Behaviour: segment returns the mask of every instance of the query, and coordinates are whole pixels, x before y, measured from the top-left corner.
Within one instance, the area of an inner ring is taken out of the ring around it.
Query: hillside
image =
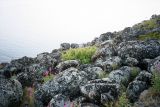
[[[70,43],[62,43],[60,49],[55,49],[50,53],[46,52],[38,54],[36,58],[32,58],[25,56],[19,59],[12,60],[10,63],[0,63],[0,107],[159,107],[160,102],[160,15],[153,15],[150,19],[126,28],[117,32],[108,32],[103,34],[87,43],[82,44]]]

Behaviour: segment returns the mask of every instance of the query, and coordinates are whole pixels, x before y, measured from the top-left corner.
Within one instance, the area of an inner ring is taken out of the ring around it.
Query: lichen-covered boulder
[[[128,57],[124,60],[123,64],[127,66],[137,66],[138,62],[139,63],[137,59],[129,57]]]
[[[16,80],[14,80],[8,79],[1,75],[0,76],[0,107],[16,107],[20,106],[20,103],[22,99],[23,93],[21,84]]]
[[[120,86],[118,84],[106,83],[88,83],[85,85],[80,87],[81,91],[82,94],[87,97],[91,100],[93,100],[95,103],[98,102],[104,103],[117,100],[118,98]]]
[[[79,44],[73,43],[71,44],[71,48],[79,48]]]
[[[36,100],[38,100],[44,104],[45,105],[47,105],[49,102],[55,95],[63,93],[62,94],[70,98],[73,97],[77,96],[81,93],[80,92],[79,86],[86,84],[88,80],[87,75],[87,73],[83,71],[79,71],[78,69],[74,68],[70,68],[68,69],[67,69],[56,76],[53,80],[49,81],[43,85],[42,86],[42,87],[36,90],[35,95]]]
[[[63,72],[62,71],[67,69],[71,67],[75,67],[75,68],[79,66],[79,61],[75,60],[69,60],[61,62],[56,66],[56,68],[59,72]]]
[[[139,96],[141,93],[142,92],[150,87],[151,83],[151,80],[152,74],[151,74],[147,72],[144,72],[144,71],[140,73],[135,79],[135,80],[128,85],[126,93],[127,96],[130,101],[130,102],[134,102],[138,100]]]
[[[60,48],[63,52],[63,50],[67,50],[70,49],[70,44],[68,43],[63,43],[59,46],[62,46]]]
[[[81,106],[79,107],[101,107],[97,105],[92,103],[83,103],[79,105]]]
[[[27,86],[31,86],[35,85],[35,87],[38,83],[39,84],[43,82],[43,79],[42,74],[36,69],[40,69],[36,67],[38,66],[31,66],[27,68],[26,68],[24,72],[19,73],[17,76],[18,81],[21,83],[23,87]]]
[[[48,106],[51,107],[72,107],[73,105],[73,104],[68,97],[65,96],[61,94],[57,94],[59,95],[55,95],[51,100],[52,101],[50,101]]]
[[[83,72],[84,71],[88,74],[87,78],[90,80],[97,79],[101,77],[101,76],[105,74],[105,72],[101,69],[103,68],[98,67],[96,67],[92,66],[94,67],[88,66],[90,67],[83,68]]]
[[[97,43],[101,43],[107,40],[109,40],[115,37],[114,33],[109,32],[101,34],[97,41],[99,42]]]
[[[120,68],[120,69],[112,71],[109,75],[108,78],[112,80],[113,81],[114,81],[119,84],[122,83],[123,85],[127,85],[129,83],[131,76],[132,68],[127,66],[124,66]]]
[[[39,66],[43,66],[47,68],[56,66],[58,62],[56,58],[55,58],[50,54],[46,52],[44,53],[38,54],[36,58],[37,62],[41,65]]]
[[[160,56],[157,57],[149,62],[148,67],[148,71],[152,73],[157,72],[159,72],[160,74]]]
[[[12,60],[10,64],[11,64],[12,67],[16,67],[18,69],[23,69],[28,66],[32,65],[34,62],[35,64],[35,62],[34,58],[30,58],[30,57],[25,56],[19,59]]]
[[[105,72],[111,72],[113,70],[118,69],[121,65],[121,58],[117,56],[112,56],[114,57],[106,57],[103,59],[99,59],[95,61],[95,65],[102,68]]]
[[[98,49],[92,57],[92,61],[94,62],[95,61],[99,58],[102,58],[114,56],[116,54],[115,50],[113,46],[108,46],[106,47],[105,47]]]
[[[145,58],[153,59],[154,58],[160,55],[160,43],[156,40],[150,40],[146,41],[142,42],[144,41],[139,42],[141,41],[129,41],[120,43],[119,47],[118,48],[118,55],[123,58],[131,57],[137,59],[139,61],[144,59]]]

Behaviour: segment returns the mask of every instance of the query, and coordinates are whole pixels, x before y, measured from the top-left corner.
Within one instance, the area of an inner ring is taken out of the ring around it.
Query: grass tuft
[[[88,46],[90,47],[78,48],[74,49],[70,49],[62,53],[62,59],[65,60],[81,60],[79,61],[83,64],[86,64],[91,63],[91,58],[96,51],[98,49],[94,46]]]

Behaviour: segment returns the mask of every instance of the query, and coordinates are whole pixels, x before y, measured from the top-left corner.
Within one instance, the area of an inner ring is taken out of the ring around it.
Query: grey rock
[[[96,104],[88,103],[83,103],[79,106],[82,107],[101,107],[97,105]]]
[[[18,74],[17,77],[17,78],[22,85],[23,87],[28,86],[38,85],[36,84],[38,83],[42,83],[43,82],[43,78],[40,72],[36,70],[38,69],[37,67],[37,69],[32,66],[28,68],[25,68],[27,69],[23,72]]]
[[[96,103],[96,102],[107,103],[105,102],[103,101],[111,102],[109,101],[114,101],[118,99],[119,92],[119,88],[120,88],[118,84],[102,83],[89,83],[85,85],[80,87],[81,91],[82,94],[92,100]]]
[[[30,57],[25,56],[19,59],[12,60],[10,64],[12,65],[10,66],[16,67],[18,69],[23,69],[28,66],[29,66],[34,63],[35,63],[35,62],[34,58],[30,58]]]
[[[117,56],[112,56],[114,57],[107,57],[104,59],[98,59],[95,61],[95,65],[101,67],[104,71],[108,72],[112,72],[110,71],[117,69],[121,66],[121,58]]]
[[[57,64],[58,63],[57,59],[56,59],[53,56],[51,56],[51,54],[48,53],[46,52],[45,53],[42,53],[37,55],[36,59],[40,65],[40,66],[44,66],[44,67],[49,68],[49,67],[55,67]],[[52,55],[53,55],[53,54]]]
[[[118,50],[118,55],[123,58],[131,57],[137,59],[139,61],[144,59],[147,58],[151,59],[156,57],[160,55],[160,43],[158,41],[154,40],[150,40],[143,42],[133,41],[123,42],[119,45]]]
[[[137,59],[129,57],[127,57],[123,63],[124,65],[129,66],[137,66],[138,62],[139,63]]]
[[[48,106],[51,107],[71,107],[72,105],[72,103],[69,98],[61,94],[57,94],[59,95],[55,95],[51,100]]]
[[[148,67],[148,71],[152,73],[156,72],[160,73],[160,56],[157,57],[149,62]]]
[[[83,71],[79,71],[78,69],[74,68],[71,68],[67,69],[59,74],[53,79],[55,80],[49,81],[43,85],[42,86],[42,87],[36,90],[35,94],[35,98],[40,101],[45,105],[47,105],[52,98],[56,95],[61,93],[66,96],[71,98],[72,97],[78,96],[80,93],[80,91],[79,86],[84,85],[88,81],[87,77],[87,73]]]
[[[0,97],[1,95],[0,102],[0,106],[3,107],[15,107],[19,106],[22,99],[23,93],[21,84],[16,80],[6,79],[5,77],[1,76],[0,77]]]
[[[99,38],[98,37],[98,42],[101,43],[107,40],[113,39],[112,38],[116,35],[112,34],[114,33],[109,32],[102,34],[101,34]]]
[[[56,66],[56,68],[59,72],[63,72],[62,71],[67,69],[71,67],[75,67],[75,68],[79,66],[79,61],[75,60],[69,60],[61,62]]]
[[[138,81],[136,80],[132,82],[128,85],[128,87],[126,92],[127,98],[128,98],[130,102],[134,102],[138,100],[139,96],[141,93],[142,92],[146,89],[148,88],[147,83],[142,81]]]
[[[129,83],[131,75],[132,68],[127,66],[123,66],[125,67],[121,67],[120,69],[112,71],[109,75],[108,78],[112,80],[113,81],[114,81],[119,84],[122,83],[123,85],[127,85]]]
[[[101,74],[102,75],[106,73],[99,67],[87,67],[82,70],[85,71],[88,75],[87,79],[88,78],[90,80],[91,80],[95,79],[100,78]]]
[[[73,43],[71,44],[71,48],[79,48],[79,44]]]
[[[110,57],[115,55],[115,52],[114,47],[110,46],[106,46],[108,47],[105,47],[98,49],[92,57],[92,60],[93,62],[97,60],[95,59],[101,58]]]
[[[62,46],[60,48],[63,52],[63,50],[67,50],[70,49],[70,44],[68,43],[63,43],[59,46]]]
[[[152,74],[146,71],[141,71],[137,77],[136,76],[135,80],[142,81],[147,83],[147,85],[151,85]]]
[[[151,80],[152,74],[151,74],[147,72],[144,72],[144,71],[140,73],[135,79],[135,80],[128,85],[126,93],[127,96],[130,101],[130,102],[134,102],[138,100],[139,96],[141,93],[142,92],[150,87],[151,83]]]
[[[83,103],[88,102],[88,99],[87,98],[83,96],[78,96],[80,97],[75,98],[72,102],[75,107],[79,107],[80,106],[81,107]]]

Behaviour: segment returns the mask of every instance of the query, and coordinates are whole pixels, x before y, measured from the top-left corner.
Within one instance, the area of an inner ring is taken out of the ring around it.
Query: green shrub
[[[140,70],[140,69],[136,67],[132,67],[131,74],[131,80],[130,81],[134,80],[135,77],[139,74]]]
[[[153,74],[152,81],[152,85],[153,91],[157,92],[155,93],[160,93],[160,73],[156,72]]]
[[[153,39],[160,39],[160,32],[151,32],[153,33],[149,33],[145,35],[139,35],[138,40],[142,40]]]
[[[129,101],[126,96],[126,93],[124,91],[121,96],[120,95],[119,100],[116,107],[132,107],[132,105]]]
[[[98,77],[99,79],[106,78],[108,77],[109,73],[104,72],[98,75],[100,76]]]
[[[157,24],[157,20],[160,20],[158,18],[154,19],[146,20],[138,24],[134,25],[135,28],[140,29],[149,30],[157,27],[158,25]]]
[[[53,79],[54,75],[52,74],[49,75],[44,77],[43,78],[45,84],[46,82]]]
[[[89,46],[91,47],[78,48],[74,49],[70,49],[62,53],[62,59],[65,60],[80,60],[80,62],[84,64],[91,63],[91,58],[96,51],[97,48],[94,46]]]

